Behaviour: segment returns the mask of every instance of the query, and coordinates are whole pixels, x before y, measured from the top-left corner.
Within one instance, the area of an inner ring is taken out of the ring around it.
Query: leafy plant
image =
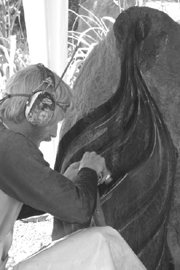
[[[18,70],[26,66],[29,62],[29,56],[28,47],[26,39],[22,30],[20,19],[20,8],[22,4],[21,0],[0,0],[0,91],[3,91],[5,84],[6,80]],[[17,28],[17,21],[19,26]]]
[[[7,79],[18,70],[30,64],[30,60],[27,40],[25,31],[22,26],[21,22],[22,0],[0,0],[0,91],[4,86]],[[84,61],[91,51],[107,34],[109,30],[107,26],[107,22],[113,25],[115,19],[111,17],[106,16],[99,18],[83,6],[79,5],[88,15],[79,14],[70,9],[68,13],[73,13],[76,17],[73,29],[75,28],[77,21],[83,22],[86,26],[86,30],[79,32],[75,30],[68,31],[68,58],[70,59],[75,49],[77,51],[68,69],[67,76],[68,83],[72,86]],[[124,0],[112,0],[119,8],[119,12],[123,11],[127,8],[130,1]],[[147,5],[148,1],[146,0],[135,0],[135,6]],[[163,1],[159,1],[162,7]],[[179,4],[180,0],[178,0]]]
[[[79,6],[86,11],[90,16],[84,15],[80,15],[70,9],[69,12],[75,13],[77,20],[81,20],[84,22],[87,27],[83,32],[73,31],[75,30],[68,31],[68,56],[70,59],[72,54],[75,49],[77,50],[77,51],[68,70],[68,77],[67,79],[70,86],[73,86],[74,81],[84,61],[89,54],[92,50],[107,34],[109,30],[109,29],[106,24],[106,21],[109,21],[113,26],[113,24],[115,20],[111,17],[105,16],[101,18],[100,19],[91,12],[81,5]],[[76,19],[74,23],[75,25],[76,21]]]

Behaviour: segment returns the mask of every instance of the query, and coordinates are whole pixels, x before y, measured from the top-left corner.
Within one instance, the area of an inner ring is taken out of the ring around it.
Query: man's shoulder
[[[49,167],[49,164],[45,161],[42,153],[34,143],[32,142],[22,134],[20,133],[16,133],[8,129],[0,127],[0,161],[9,159],[8,160],[10,163],[10,160],[14,160],[25,159],[37,161],[48,167]]]
[[[11,150],[13,155],[13,151],[22,151],[26,149],[31,149],[34,151],[38,151],[38,148],[23,135],[19,133],[16,133],[7,129],[3,128],[0,127],[0,151],[2,154],[3,150],[3,148],[6,152]]]
[[[9,129],[4,128],[0,128],[0,141],[1,147],[6,147],[11,145],[15,145],[17,146],[19,144],[23,144],[25,140],[24,139],[22,135],[9,130]]]

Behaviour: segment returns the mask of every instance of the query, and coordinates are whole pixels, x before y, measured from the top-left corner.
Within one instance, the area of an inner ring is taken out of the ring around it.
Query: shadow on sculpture
[[[164,13],[147,7],[133,7],[120,14],[115,23],[113,28],[102,42],[96,46],[85,62],[74,85],[74,91],[76,112],[69,116],[63,125],[60,143],[55,165],[55,169],[63,173],[71,163],[80,160],[85,151],[95,151],[105,157],[107,166],[112,175],[113,182],[99,186],[100,198],[107,225],[112,226],[120,233],[145,265],[148,270],[169,269],[169,254],[167,246],[167,231],[170,211],[173,201],[176,176],[177,156],[179,145],[180,120],[178,119],[180,86],[180,26]],[[53,238],[56,239],[80,228],[80,226],[67,224],[55,219],[54,226]],[[83,227],[89,226],[86,223]]]

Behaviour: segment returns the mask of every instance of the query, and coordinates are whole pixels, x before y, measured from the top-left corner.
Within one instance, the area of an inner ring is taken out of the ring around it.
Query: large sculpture
[[[62,128],[61,138],[55,166],[55,169],[63,173],[70,164],[80,159],[85,151],[95,151],[104,156],[113,179],[109,184],[99,185],[100,198],[107,225],[114,227],[125,239],[144,264],[148,270],[169,269],[169,254],[167,246],[167,230],[169,222],[170,211],[173,204],[174,195],[179,186],[177,174],[179,170],[178,152],[180,141],[180,26],[164,13],[147,7],[133,7],[120,14],[115,23],[113,28],[102,42],[96,46],[85,62],[74,85],[74,90],[76,113],[69,115]],[[59,237],[63,235],[63,229],[67,232],[77,230],[80,226],[65,224],[55,219],[54,226],[54,239],[59,229]],[[170,229],[169,240],[173,233],[173,228]],[[171,219],[175,218],[172,213]]]

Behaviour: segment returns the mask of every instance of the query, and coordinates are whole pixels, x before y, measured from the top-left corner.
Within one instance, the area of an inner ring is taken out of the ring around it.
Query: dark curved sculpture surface
[[[106,39],[98,45],[87,59],[78,77],[74,88],[77,113],[69,116],[62,129],[62,135],[56,160],[55,169],[63,173],[71,163],[80,160],[85,151],[95,151],[105,157],[107,166],[112,175],[113,182],[99,186],[99,190],[102,207],[107,225],[114,227],[125,239],[146,267],[149,270],[169,269],[169,259],[167,245],[167,229],[169,213],[172,202],[173,190],[175,178],[177,158],[175,135],[171,119],[167,117],[172,108],[166,107],[169,97],[178,95],[177,87],[170,88],[170,82],[164,86],[164,82],[170,75],[165,71],[169,68],[164,61],[164,54],[168,46],[176,46],[171,38],[172,32],[180,31],[177,24],[164,13],[153,9],[142,7],[133,7],[120,14]],[[72,231],[81,228],[75,225],[66,225],[55,219],[54,224],[54,238],[57,238],[57,230],[62,230],[58,236],[63,236],[63,229]],[[160,79],[162,71],[161,64],[164,68],[164,79]]]

